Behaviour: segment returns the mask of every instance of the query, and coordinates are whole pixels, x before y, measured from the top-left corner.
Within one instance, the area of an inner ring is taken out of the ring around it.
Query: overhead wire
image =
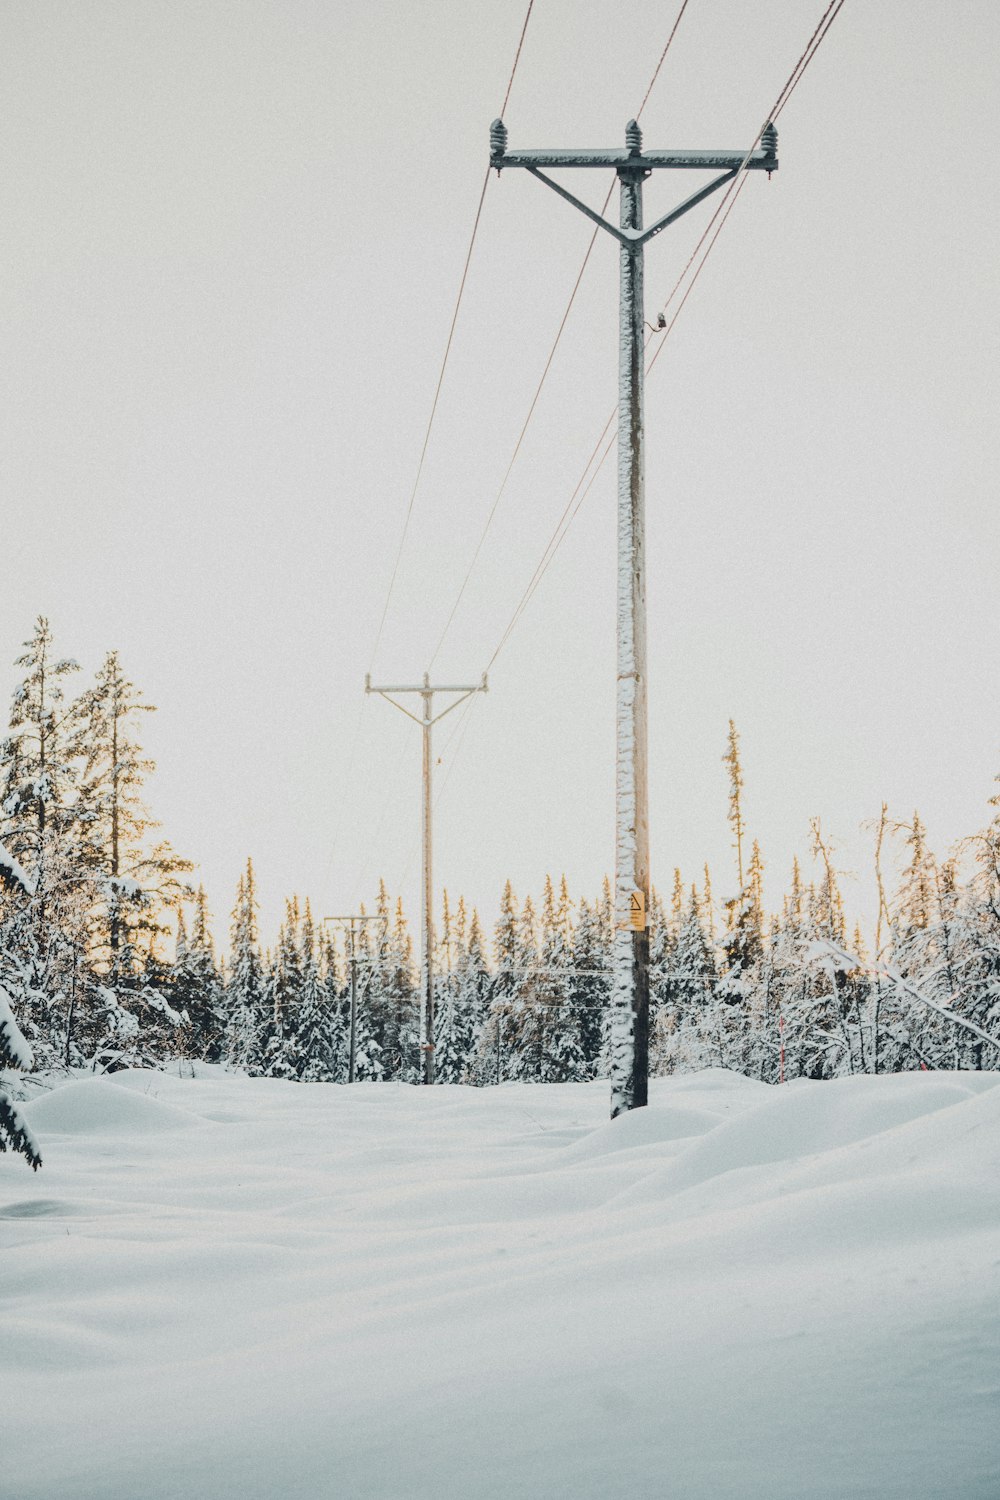
[[[669,323],[657,337],[657,347],[646,367],[646,375],[652,370],[697,281],[746,182],[746,166],[767,124],[776,122],[843,6],[844,0],[831,0],[756,136],[734,178],[726,190],[667,297],[662,310],[665,316],[693,266],[694,270]],[[527,585],[486,667],[489,672],[505,646],[615,444],[615,436],[606,441],[617,412],[612,411]],[[456,612],[514,464],[559,343],[597,235],[596,227],[586,252],[515,449],[459,593],[434,652],[436,658]],[[445,789],[471,719],[471,702],[444,748],[458,735],[455,751],[435,800],[435,807]],[[645,107],[689,0],[684,0],[638,112]],[[615,184],[611,186],[602,211],[606,211]]]
[[[450,324],[413,483],[410,491],[402,529],[378,626],[368,671],[373,669],[389,609],[407,537],[437,411],[467,280],[474,247],[477,239],[489,177],[489,168],[487,167],[480,192]],[[524,41],[535,0],[528,0],[527,7],[505,93],[501,112],[506,110],[523,47]]]
[[[767,124],[776,122],[843,6],[844,0],[829,0],[827,7],[756,136],[733,180],[728,186],[663,305],[664,317],[697,260],[697,265],[671,319],[657,336],[657,347],[646,367],[647,376],[658,359],[746,182],[745,168]],[[571,495],[501,637],[488,662],[486,671],[491,669],[517,625],[615,443],[614,435],[606,444],[593,468],[595,458],[605,441],[617,413],[612,411]]]
[[[382,637],[406,541],[442,389],[467,280],[474,247],[477,239],[489,177],[488,168],[483,179],[444,350],[412,487],[409,496],[402,529],[378,625],[369,663],[369,675],[373,669]],[[526,34],[533,9],[534,0],[528,1],[501,107],[501,116],[506,111],[523,49]],[[353,774],[368,697],[364,691],[356,716],[344,781],[349,783]],[[340,807],[324,878],[328,878],[338,846],[344,819],[344,803],[340,798]]]
[[[514,446],[512,454],[483,526],[468,567],[432,654],[428,667],[434,665],[457,613],[491,528],[539,401],[598,236],[599,229],[596,225],[593,230],[534,393]],[[683,0],[635,117],[640,119],[664,64],[688,4],[690,0]],[[607,211],[614,189],[613,180],[600,211],[602,216]]]

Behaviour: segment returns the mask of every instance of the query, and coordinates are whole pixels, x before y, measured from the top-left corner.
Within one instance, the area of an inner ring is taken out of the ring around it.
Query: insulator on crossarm
[[[760,141],[761,147],[766,154],[771,156],[775,156],[777,152],[778,134],[775,126],[772,122],[768,122],[761,134]]]
[[[625,133],[626,147],[630,155],[640,155],[642,150],[642,133],[637,121],[633,119],[627,123]]]
[[[508,137],[508,132],[501,118],[497,118],[492,123],[490,129],[490,153],[491,161],[497,161],[503,158],[506,152]]]

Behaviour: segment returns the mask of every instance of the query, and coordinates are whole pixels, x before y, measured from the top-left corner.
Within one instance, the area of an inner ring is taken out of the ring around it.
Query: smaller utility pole
[[[370,673],[365,676],[365,692],[379,694],[421,727],[423,748],[422,857],[423,870],[421,912],[422,946],[421,973],[421,1075],[423,1084],[433,1084],[434,1078],[433,916],[432,867],[432,807],[431,792],[432,776],[431,731],[434,725],[473,694],[489,690],[485,672],[477,685],[432,685],[426,672],[421,685],[396,685],[372,686]],[[416,693],[422,697],[422,717],[413,714],[390,695]],[[434,693],[459,694],[446,708],[434,717],[432,707]]]
[[[356,1077],[357,1010],[358,1006],[357,977],[358,962],[356,952],[356,924],[381,920],[377,914],[362,914],[323,917],[323,923],[347,924],[349,940],[350,998],[349,1057],[348,1082],[355,1083]]]

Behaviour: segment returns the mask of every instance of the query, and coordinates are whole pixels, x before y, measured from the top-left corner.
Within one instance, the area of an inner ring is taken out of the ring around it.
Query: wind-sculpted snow
[[[24,1112],[37,1133],[44,1135],[62,1134],[81,1135],[94,1134],[119,1138],[127,1134],[138,1135],[192,1127],[196,1122],[188,1112],[161,1102],[158,1098],[126,1091],[107,1078],[101,1077],[67,1084],[25,1107]]]
[[[446,1500],[616,1500],[633,1492],[670,1500],[994,1499],[1000,1492],[1000,1078],[987,1074],[916,1074],[774,1088],[718,1071],[653,1083],[650,1108],[607,1122],[607,1085],[506,1086],[489,1089],[303,1085],[235,1077],[201,1066],[194,1078],[137,1071],[60,1085],[25,1107],[46,1156],[37,1179],[0,1158],[0,1290],[5,1307],[2,1485],[5,1500]]]

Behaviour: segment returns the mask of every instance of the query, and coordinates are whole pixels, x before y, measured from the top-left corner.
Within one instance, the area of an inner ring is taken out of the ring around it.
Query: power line
[[[377,631],[369,665],[369,672],[373,669],[398,574],[399,566],[407,537],[449,358],[473,252],[477,237],[489,178],[488,166],[483,180],[447,338],[414,479],[408,501],[402,530]],[[504,98],[504,110],[509,100],[534,2],[529,0]]]
[[[429,666],[433,666],[456,615],[492,525],[540,398],[597,239],[598,231],[596,226],[590,239],[525,418],[515,443],[514,449],[488,514],[457,595],[431,656]],[[689,1],[683,0],[635,117],[640,119],[661,71]],[[602,216],[606,213],[615,185],[613,180],[600,212]]]

